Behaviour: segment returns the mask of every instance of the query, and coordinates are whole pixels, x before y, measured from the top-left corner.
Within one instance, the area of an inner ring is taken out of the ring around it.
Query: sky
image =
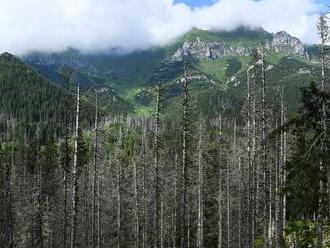
[[[70,47],[86,52],[94,53],[114,49],[125,52],[166,45],[194,27],[206,30],[232,30],[242,25],[254,28],[261,27],[270,32],[286,31],[306,43],[317,43],[316,21],[319,13],[330,0],[199,0],[45,0],[0,0],[0,52],[6,51],[20,55],[33,51],[62,51]]]

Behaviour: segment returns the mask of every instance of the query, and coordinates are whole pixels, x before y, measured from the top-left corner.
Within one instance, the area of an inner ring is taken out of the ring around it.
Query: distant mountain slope
[[[36,72],[30,67],[26,65],[18,58],[8,53],[5,53],[0,55],[0,106],[1,113],[9,116],[15,118],[29,122],[49,121],[56,122],[61,120],[63,116],[63,93],[61,89]]]
[[[300,40],[284,32],[273,34],[269,33],[262,29],[253,30],[246,28],[238,28],[237,30],[226,32],[205,31],[196,29],[192,30],[168,46],[122,55],[108,53],[100,54],[83,54],[73,50],[62,53],[43,54],[39,53],[30,54],[23,59],[35,67],[45,76],[51,78],[56,74],[56,69],[63,63],[67,63],[78,71],[80,80],[84,81],[87,88],[102,87],[110,87],[112,93],[122,99],[121,104],[127,104],[127,110],[145,114],[152,114],[153,98],[150,92],[150,87],[160,81],[166,88],[166,99],[168,112],[173,112],[175,99],[180,93],[180,86],[177,81],[181,75],[182,55],[189,55],[191,61],[190,70],[196,79],[191,85],[192,92],[196,98],[201,98],[205,95],[218,92],[226,99],[245,85],[245,74],[250,58],[251,51],[257,47],[263,46],[267,53],[266,59],[269,72],[269,84],[273,85],[282,82],[290,89],[290,93],[299,97],[299,88],[303,86],[310,81],[318,66],[308,53],[314,52],[310,55],[315,56],[315,47],[305,47]],[[299,100],[289,103],[292,111],[296,110]],[[244,97],[241,93],[239,98],[242,103]],[[210,111],[210,108],[204,109],[202,111]],[[210,104],[214,103],[209,99]]]

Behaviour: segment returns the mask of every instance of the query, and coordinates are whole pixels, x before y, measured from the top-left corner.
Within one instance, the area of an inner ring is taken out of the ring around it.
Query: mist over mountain
[[[70,47],[85,52],[101,52],[114,49],[120,52],[126,53],[138,50],[167,45],[193,28],[193,27],[204,30],[230,31],[242,26],[253,28],[262,27],[269,32],[285,31],[299,38],[305,43],[313,43],[317,41],[317,36],[315,24],[317,14],[323,5],[314,0],[281,0],[277,1],[271,0],[256,1],[252,0],[226,0],[216,1],[212,4],[193,8],[185,4],[175,2],[171,0],[127,0],[123,1],[111,0],[70,0],[66,1],[60,0],[45,1],[37,0],[22,1],[18,0],[2,1],[0,11],[1,20],[0,27],[0,35],[5,38],[0,41],[0,51],[6,51],[16,54],[22,54],[33,51],[63,51]]]

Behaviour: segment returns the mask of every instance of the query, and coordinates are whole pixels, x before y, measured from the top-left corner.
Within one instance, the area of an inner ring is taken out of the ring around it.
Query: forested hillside
[[[318,25],[321,42],[311,53],[299,40],[283,32],[271,34],[263,30],[238,29],[234,32],[211,32],[194,29],[170,46],[118,56],[113,54],[87,55],[71,50],[63,54],[31,54],[23,59],[29,66],[16,57],[7,53],[0,55],[0,247],[46,248],[157,247],[203,248],[212,247],[243,248],[330,247],[330,138],[328,132],[330,119],[329,66],[329,24],[326,15],[321,15]]]

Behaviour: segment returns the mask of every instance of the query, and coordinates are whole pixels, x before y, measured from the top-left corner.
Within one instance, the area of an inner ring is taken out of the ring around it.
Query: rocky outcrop
[[[232,46],[225,42],[210,42],[201,40],[198,38],[194,41],[184,41],[182,48],[179,48],[173,56],[172,59],[175,60],[181,60],[183,56],[189,54],[197,58],[202,59],[206,59],[215,60],[221,57],[226,56],[246,56],[250,54],[253,48],[251,47],[245,47],[241,45]]]
[[[249,56],[254,48],[256,48],[256,46],[240,44],[231,45],[230,43],[224,41],[222,42],[211,42],[198,38],[195,40],[189,40],[184,42],[181,48],[178,49],[172,57],[172,60],[177,61],[181,61],[184,55],[190,55],[196,58],[200,59],[215,60],[222,57],[227,56]],[[292,36],[287,33],[282,31],[275,34],[271,41],[265,41],[265,46],[267,50],[285,54],[289,55],[306,56],[306,55],[303,43],[298,39]]]
[[[79,71],[84,71],[85,73],[93,75],[97,73],[97,70],[93,66],[78,55],[65,55],[54,53],[36,53],[38,54],[33,54],[26,57],[23,59],[28,63],[34,65],[44,65],[48,66],[53,65],[62,66],[60,65],[65,65]]]
[[[272,49],[276,52],[284,53],[285,54],[292,55],[305,56],[305,49],[303,43],[297,38],[293,37],[287,33],[283,31],[275,34],[273,40],[271,41],[270,48]]]

